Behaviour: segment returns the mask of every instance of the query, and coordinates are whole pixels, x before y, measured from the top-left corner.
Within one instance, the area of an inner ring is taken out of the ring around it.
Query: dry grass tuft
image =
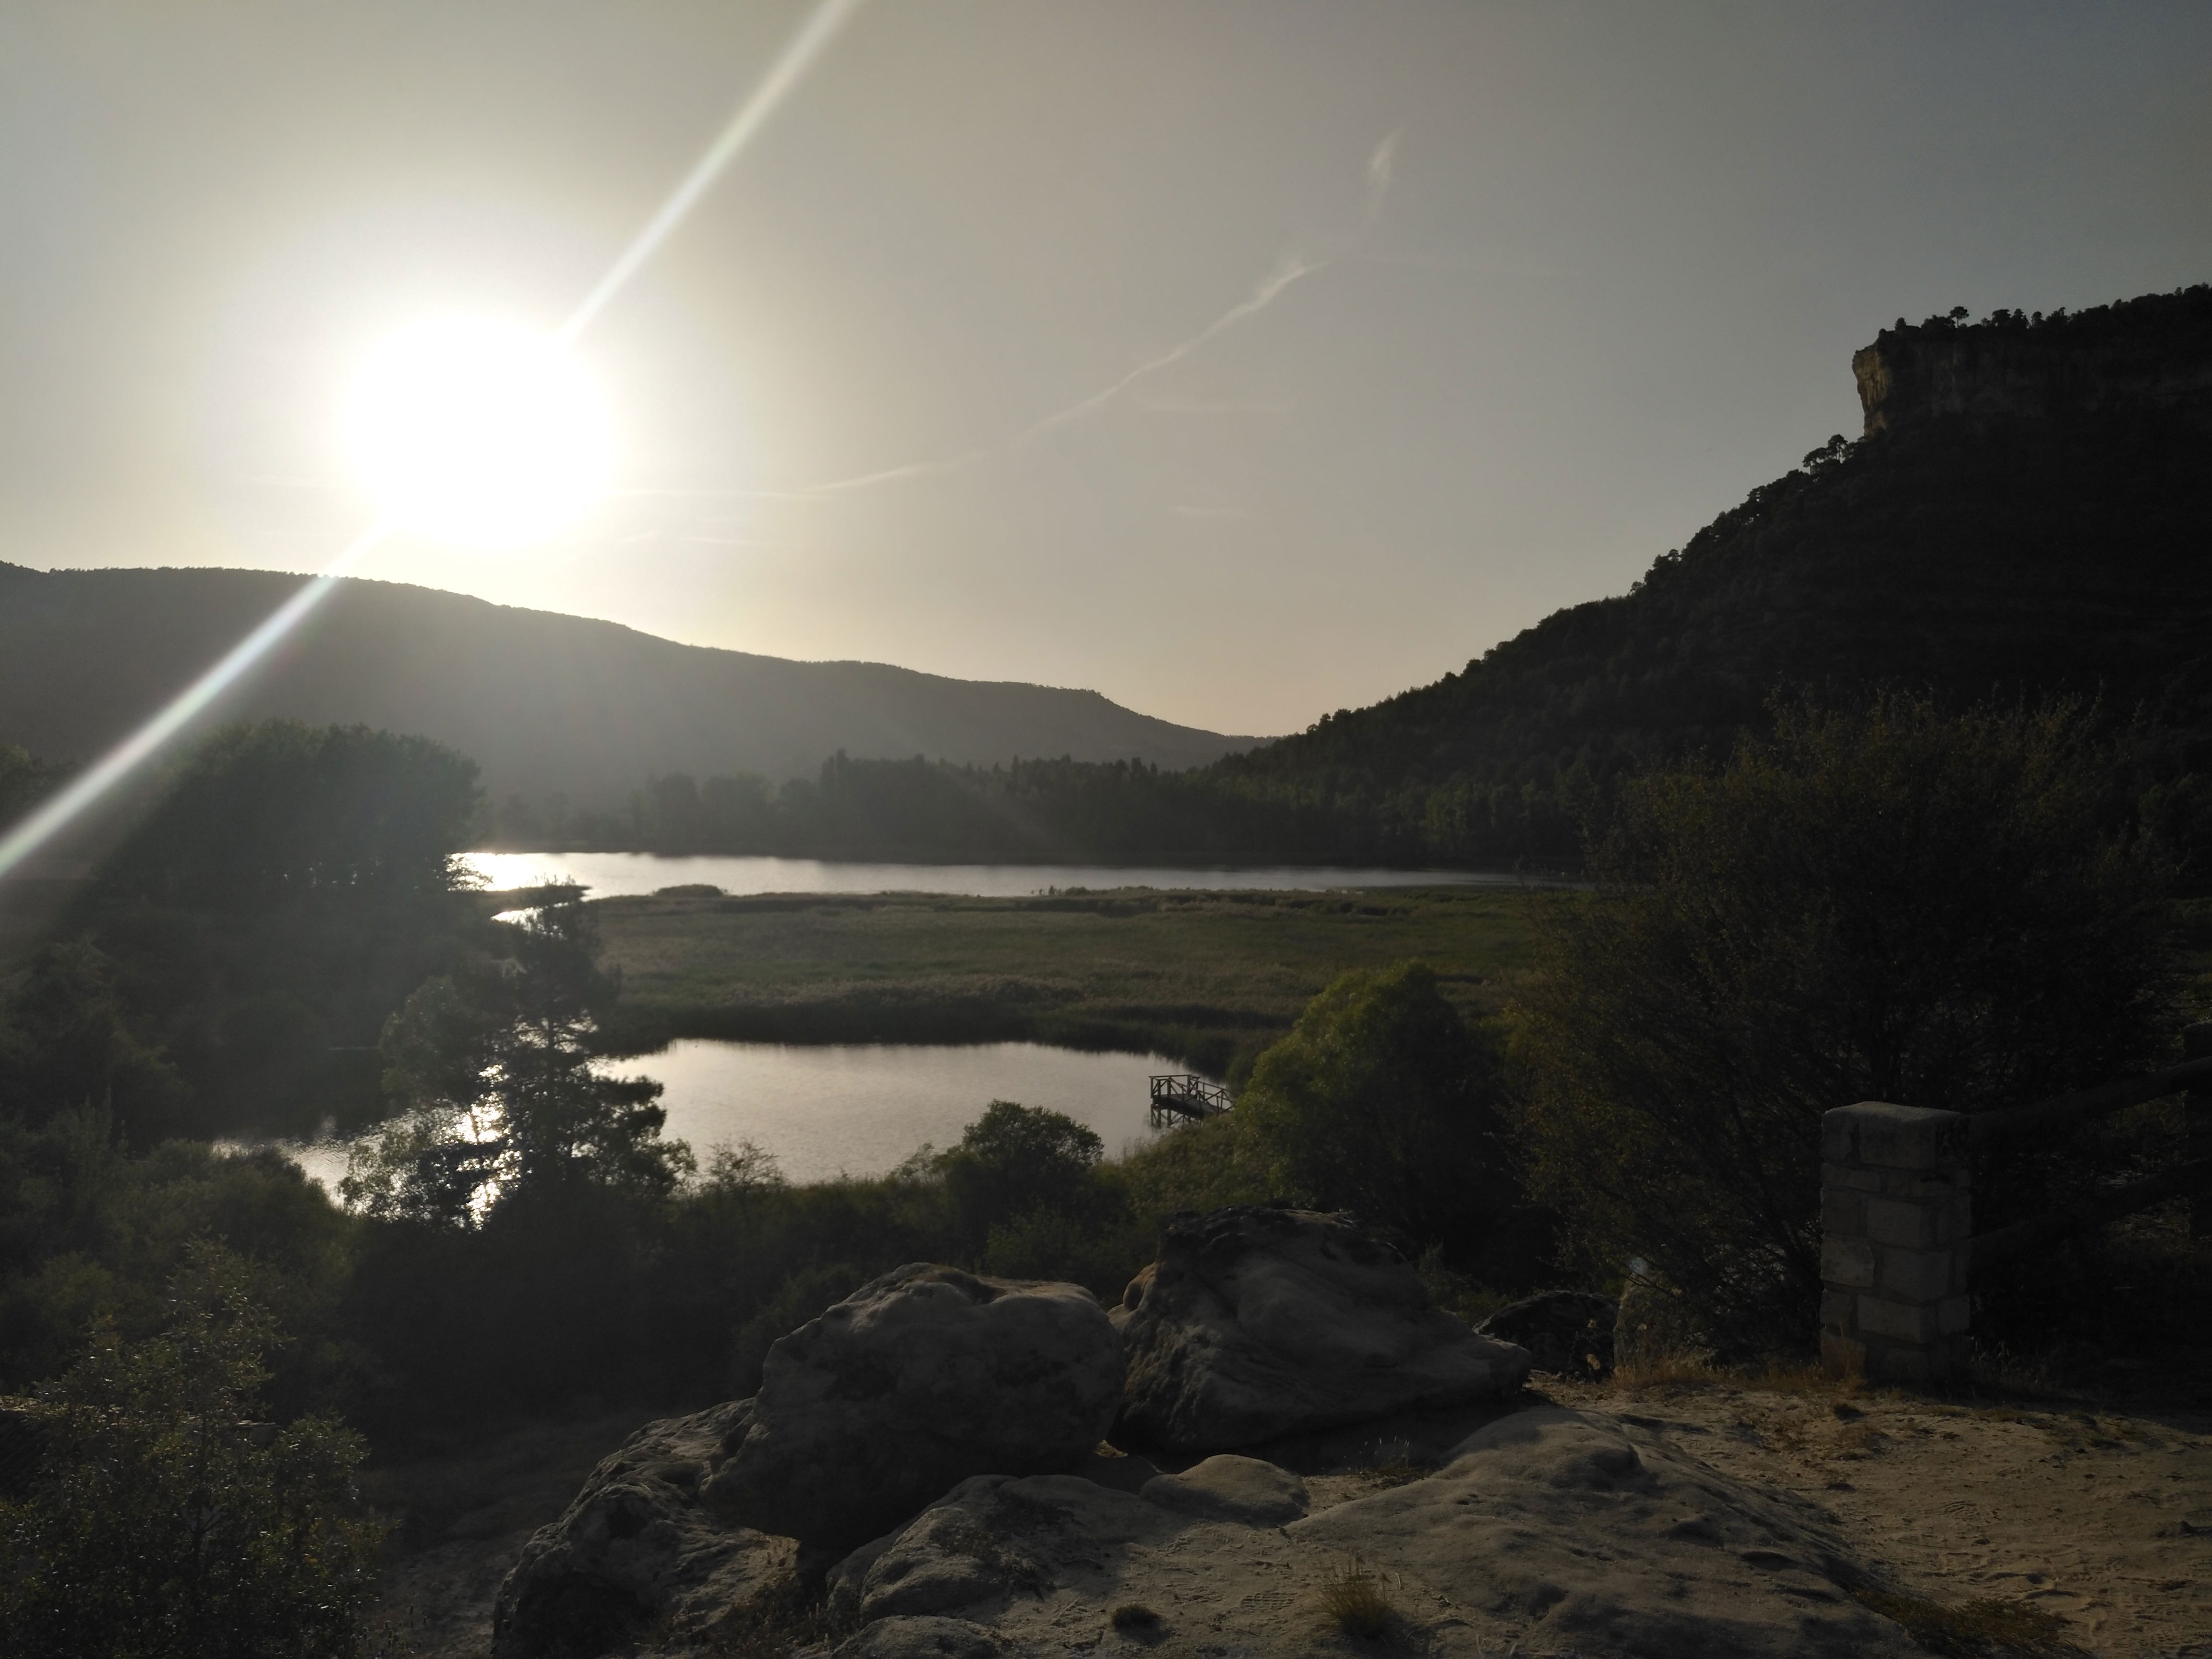
[[[1393,1634],[1400,1618],[1389,1598],[1382,1580],[1357,1554],[1345,1566],[1331,1573],[1325,1581],[1320,1597],[1323,1613],[1344,1633],[1363,1640],[1380,1640]]]
[[[2066,1639],[2067,1621],[2060,1616],[2024,1602],[1989,1597],[1947,1606],[1909,1595],[1864,1589],[1853,1592],[1863,1605],[1899,1624],[1922,1646],[1946,1659],[2087,1659],[2087,1650]]]
[[[1407,1485],[1425,1478],[1433,1471],[1428,1466],[1402,1458],[1370,1468],[1362,1473],[1378,1488],[1386,1489]]]
[[[1701,1389],[1741,1380],[1714,1363],[1709,1352],[1700,1350],[1650,1352],[1618,1364],[1613,1379],[1616,1386],[1630,1390],[1650,1389]]]
[[[1114,1608],[1110,1615],[1110,1623],[1116,1631],[1142,1632],[1156,1632],[1164,1623],[1161,1614],[1146,1606],[1134,1602],[1123,1604]]]

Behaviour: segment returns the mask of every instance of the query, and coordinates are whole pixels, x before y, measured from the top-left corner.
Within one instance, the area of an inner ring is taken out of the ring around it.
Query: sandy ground
[[[1546,1380],[1558,1401],[1610,1411],[1653,1428],[1728,1474],[1814,1498],[1833,1514],[1848,1544],[1934,1602],[1952,1604],[1984,1598],[2025,1599],[2067,1620],[2067,1640],[2108,1659],[2212,1659],[2212,1413],[2199,1408],[2131,1410],[2039,1403],[1948,1402],[1897,1394],[1781,1390],[1712,1383],[1583,1389]]]
[[[1932,1603],[2019,1599],[2062,1616],[2071,1644],[2107,1659],[2212,1659],[2212,1412],[2194,1408],[1954,1402],[1815,1385],[1758,1388],[1715,1381],[1587,1388],[1544,1377],[1540,1392],[1559,1403],[1616,1413],[1738,1478],[1805,1495],[1829,1512],[1851,1549]],[[643,1419],[635,1413],[521,1430],[467,1454],[383,1468],[365,1483],[372,1502],[403,1517],[377,1624],[423,1659],[477,1659],[489,1650],[490,1607],[500,1581],[532,1528],[558,1514],[591,1467]],[[1377,1478],[1354,1467],[1323,1473],[1339,1456],[1301,1457],[1317,1509],[1376,1489]],[[1419,1462],[1430,1446],[1376,1442],[1345,1462]]]

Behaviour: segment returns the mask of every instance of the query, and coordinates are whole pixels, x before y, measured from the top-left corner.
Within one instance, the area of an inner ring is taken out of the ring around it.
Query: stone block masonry
[[[1941,1381],[1964,1369],[1970,1306],[1966,1280],[1972,1215],[1966,1117],[1960,1113],[1870,1102],[1832,1109],[1822,1115],[1822,1363],[1833,1372],[1862,1374],[1870,1381],[1922,1384]]]

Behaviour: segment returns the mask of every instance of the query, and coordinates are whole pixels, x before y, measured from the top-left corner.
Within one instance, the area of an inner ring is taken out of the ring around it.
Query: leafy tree
[[[620,989],[619,973],[601,969],[596,925],[579,897],[543,906],[513,929],[513,957],[426,981],[388,1022],[383,1038],[386,1091],[406,1106],[400,1121],[359,1149],[342,1188],[347,1201],[375,1216],[460,1225],[492,1206],[588,1187],[643,1197],[665,1196],[692,1163],[684,1143],[662,1140],[661,1085],[649,1078],[609,1078],[595,1069],[591,1038]]]
[[[476,763],[430,739],[354,726],[313,728],[289,720],[270,720],[221,731],[195,750],[102,873],[108,891],[155,902],[227,909],[261,908],[310,894],[348,891],[443,892],[453,884],[451,860],[465,842],[479,806]]]
[[[174,1316],[161,1334],[126,1342],[106,1321],[94,1324],[88,1351],[27,1412],[41,1449],[40,1468],[26,1496],[0,1502],[0,1531],[11,1566],[0,1578],[0,1656],[46,1659],[341,1659],[363,1652],[362,1616],[374,1592],[374,1565],[382,1528],[356,1514],[351,1479],[364,1453],[359,1438],[331,1420],[306,1417],[283,1425],[256,1421],[272,1323],[240,1291],[234,1263],[205,1251],[179,1295]]]
[[[1037,1212],[1088,1215],[1100,1198],[1092,1178],[1104,1148],[1096,1132],[1061,1113],[996,1100],[963,1131],[961,1141],[935,1159],[935,1169],[944,1181],[957,1231],[973,1249],[983,1245],[993,1226]]]
[[[110,1109],[127,1121],[158,1121],[172,1114],[187,1091],[182,1079],[167,1059],[144,1043],[128,1028],[118,986],[118,965],[87,938],[46,944],[0,987],[0,1111],[27,1123],[39,1123],[58,1113],[88,1106]]]
[[[1357,971],[1340,977],[1310,1004],[1290,1034],[1259,1056],[1234,1115],[1269,1168],[1276,1191],[1323,1208],[1349,1208],[1422,1249],[1435,1247],[1463,1261],[1477,1252],[1516,1201],[1512,1176],[1500,1138],[1501,1066],[1490,1043],[1443,999],[1427,965],[1407,962],[1381,972]]]
[[[2166,860],[2114,811],[2107,760],[2076,708],[1944,715],[1926,698],[1889,695],[1862,714],[1783,709],[1771,741],[1744,743],[1724,767],[1650,775],[1627,793],[1619,828],[1595,858],[1596,891],[1559,902],[1547,921],[1547,962],[1522,1001],[1519,1050],[1530,1085],[1524,1126],[1539,1188],[1577,1231],[1586,1258],[1613,1270],[1639,1255],[1691,1298],[1723,1348],[1796,1346],[1814,1330],[1819,1291],[1818,1121],[1826,1109],[1865,1098],[1969,1111],[2027,1101],[2148,1066],[2170,1042],[2175,969]],[[1977,1224],[2002,1224],[2083,1176],[2069,1146],[2050,1143],[1984,1165],[1977,1176]]]

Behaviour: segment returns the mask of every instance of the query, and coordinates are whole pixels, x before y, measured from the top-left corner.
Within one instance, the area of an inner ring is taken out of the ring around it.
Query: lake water
[[[951,865],[859,862],[715,855],[665,856],[636,853],[533,853],[477,852],[462,854],[461,862],[494,891],[569,880],[585,885],[598,897],[643,896],[675,885],[709,884],[733,895],[774,893],[873,893],[898,891],[987,897],[1022,897],[1053,890],[1144,887],[1176,890],[1324,890],[1443,885],[1516,885],[1522,878],[1511,872],[1425,871],[1292,866],[1237,868],[1155,867],[1064,865]]]
[[[888,1172],[927,1141],[941,1148],[952,1143],[994,1098],[1064,1112],[1099,1133],[1109,1157],[1150,1139],[1149,1076],[1187,1069],[1164,1056],[1081,1052],[1030,1042],[960,1045],[867,1044],[797,1045],[683,1040],[661,1051],[607,1064],[613,1073],[655,1077],[665,1085],[666,1135],[689,1141],[703,1166],[714,1145],[750,1140],[775,1156],[786,1178],[799,1182]],[[347,1142],[284,1143],[283,1149],[334,1194],[346,1168]]]

